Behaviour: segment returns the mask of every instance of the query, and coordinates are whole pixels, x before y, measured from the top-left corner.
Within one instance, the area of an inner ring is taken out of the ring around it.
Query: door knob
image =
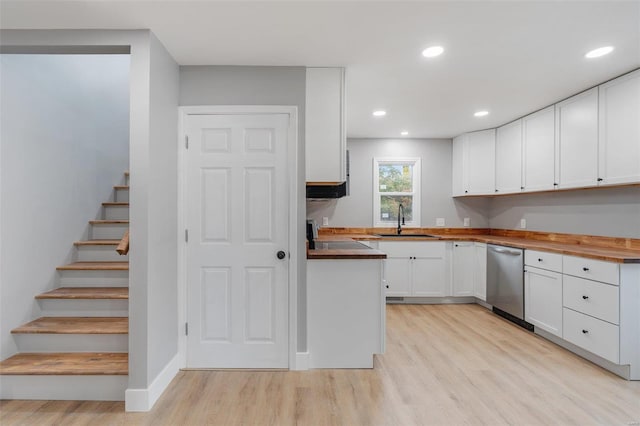
[[[285,258],[286,257],[286,253],[283,251],[281,250],[277,252],[277,258],[281,260]]]

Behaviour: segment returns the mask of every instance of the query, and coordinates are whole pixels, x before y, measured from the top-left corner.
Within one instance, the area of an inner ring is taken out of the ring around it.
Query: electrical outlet
[[[436,226],[440,227],[444,227],[445,225],[445,219],[443,218],[436,218]]]
[[[470,225],[470,218],[464,218],[463,221],[463,226],[465,227],[469,227]]]
[[[520,227],[521,229],[525,229],[526,227],[526,219],[521,219],[520,222]]]
[[[327,217],[322,217],[322,226],[329,226],[329,218]]]

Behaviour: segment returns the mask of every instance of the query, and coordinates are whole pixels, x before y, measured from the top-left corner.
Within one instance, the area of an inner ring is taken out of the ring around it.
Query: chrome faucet
[[[400,203],[398,209],[398,217],[397,234],[400,235],[402,231],[402,229],[401,225],[405,225],[404,210],[402,203]]]

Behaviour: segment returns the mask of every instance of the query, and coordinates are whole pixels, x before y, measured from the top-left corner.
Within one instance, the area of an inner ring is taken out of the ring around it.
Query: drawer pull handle
[[[538,262],[542,262],[543,260],[540,258],[538,258]]]
[[[587,334],[590,332],[587,330],[583,329],[582,332],[583,334]]]
[[[581,297],[585,300],[589,299],[589,296],[585,295],[584,295]]]
[[[581,268],[584,269],[582,270],[586,272],[589,271],[589,268],[585,267]]]

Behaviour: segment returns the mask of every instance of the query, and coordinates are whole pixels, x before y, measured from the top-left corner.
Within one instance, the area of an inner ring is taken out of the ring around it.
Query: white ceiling
[[[258,65],[345,66],[347,70],[347,128],[349,137],[398,137],[402,129],[408,130],[411,137],[451,137],[467,131],[497,126],[640,66],[640,1],[557,1],[539,2],[507,1],[435,2],[363,1],[349,2],[329,1],[249,2],[189,1],[9,1],[1,0],[0,27],[5,28],[54,28],[151,29],[181,65]],[[584,58],[586,51],[603,45],[615,45],[613,54],[592,61]],[[426,47],[435,44],[444,46],[446,50],[442,56],[428,61],[419,54]],[[377,108],[389,111],[385,118],[374,118],[370,113]],[[491,112],[488,117],[474,118],[472,112],[484,108]]]

